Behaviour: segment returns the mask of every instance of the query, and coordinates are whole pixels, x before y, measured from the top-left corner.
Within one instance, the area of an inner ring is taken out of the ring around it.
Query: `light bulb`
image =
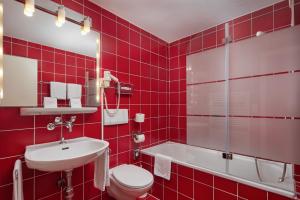
[[[89,17],[85,17],[83,21],[83,24],[81,28],[81,34],[84,35],[85,35],[90,32],[91,26],[91,19]]]
[[[57,27],[61,27],[65,22],[65,17],[66,19],[65,14],[65,10],[64,6],[59,6],[58,8],[56,20],[56,25]]]
[[[2,80],[3,76],[3,69],[1,67],[0,72],[0,77]]]
[[[29,17],[33,16],[33,14],[35,11],[35,0],[25,0],[24,9],[24,14]]]
[[[100,41],[98,38],[96,41],[96,50],[97,48],[96,53],[96,101],[99,102],[100,102],[100,89],[99,91],[101,83],[100,78]]]

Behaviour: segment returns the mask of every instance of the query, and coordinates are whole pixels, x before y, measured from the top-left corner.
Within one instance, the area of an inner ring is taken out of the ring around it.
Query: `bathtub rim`
[[[172,157],[172,162],[187,167],[207,173],[227,179],[243,184],[254,187],[255,188],[263,190],[284,196],[289,198],[296,199],[297,199],[297,195],[296,191],[294,192],[289,191],[274,187],[266,185],[245,179],[224,173],[215,171],[204,167],[200,167],[195,165],[180,161],[173,158]],[[205,149],[207,148],[193,146],[191,145],[185,144],[169,141],[162,143],[140,150],[141,153],[150,156],[155,157],[155,154],[151,152],[148,150],[159,145],[168,144],[176,144],[190,146],[188,147],[201,148]]]

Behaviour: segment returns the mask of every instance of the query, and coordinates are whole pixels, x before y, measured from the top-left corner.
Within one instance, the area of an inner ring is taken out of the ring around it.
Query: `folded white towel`
[[[48,97],[44,97],[44,108],[57,108],[57,99],[56,98]]]
[[[154,174],[160,177],[164,178],[168,180],[170,180],[171,172],[171,163],[172,159],[171,157],[160,154],[156,154],[155,157],[154,170]]]
[[[79,99],[70,99],[69,104],[70,102],[70,107],[73,108],[81,108],[82,106],[81,99],[77,98]]]
[[[13,173],[13,200],[23,200],[23,186],[22,169],[22,164],[21,160],[17,159],[15,163]]]
[[[82,95],[82,86],[79,84],[69,84],[71,83],[67,84],[67,98],[70,99],[80,99]]]
[[[50,96],[54,98],[61,99],[66,99],[66,83],[58,82],[50,82]]]
[[[109,148],[107,148],[104,153],[99,156],[95,161],[94,164],[94,186],[102,191],[105,191],[105,187],[108,186],[110,186],[109,167]]]

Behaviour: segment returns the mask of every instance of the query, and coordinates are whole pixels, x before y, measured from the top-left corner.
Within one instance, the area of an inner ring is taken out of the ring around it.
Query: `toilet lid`
[[[117,181],[121,184],[127,187],[134,188],[140,188],[145,187],[152,183],[153,181],[153,175],[148,171],[140,167],[134,165],[130,165],[124,164],[117,167],[116,167],[112,170],[112,174]]]

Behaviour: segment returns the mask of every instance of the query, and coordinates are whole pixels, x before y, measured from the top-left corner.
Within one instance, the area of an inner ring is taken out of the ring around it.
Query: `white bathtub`
[[[283,163],[258,159],[258,167],[262,181],[262,183],[258,177],[255,163],[255,159],[251,157],[234,154],[233,159],[228,162],[222,158],[222,152],[188,145],[171,142],[167,142],[162,144],[158,145],[142,150],[143,153],[154,157],[157,153],[172,157],[174,163],[182,165],[216,175],[225,178],[255,187],[260,189],[290,197],[294,197],[295,193],[295,188],[293,176],[293,165],[288,164],[286,170],[286,174],[284,182],[278,182],[283,173]]]

